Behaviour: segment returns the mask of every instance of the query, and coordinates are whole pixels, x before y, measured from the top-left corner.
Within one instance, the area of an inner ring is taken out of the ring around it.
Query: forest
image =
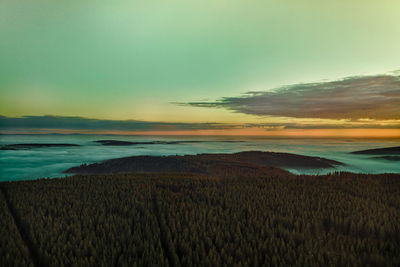
[[[215,176],[225,175],[228,170],[233,168],[246,169],[252,172],[256,171],[255,176],[259,175],[259,172],[263,169],[269,172],[279,172],[277,171],[285,172],[281,168],[320,169],[324,169],[336,167],[344,164],[340,162],[324,158],[307,156],[289,153],[268,152],[258,151],[244,151],[236,153],[222,153],[204,154],[188,155],[150,156],[132,156],[128,157],[111,159],[87,165],[85,164],[67,169],[63,173],[82,174],[110,174],[124,172],[124,173],[141,172],[159,172],[163,173],[168,172],[192,173]],[[247,172],[241,171],[236,173],[242,175]]]
[[[182,173],[138,173],[95,175],[76,175],[61,179],[41,179],[33,181],[9,182],[0,183],[0,258],[0,266],[289,266],[400,266],[400,174],[371,175],[347,173],[337,173],[321,176],[295,175],[273,169],[259,171],[228,167],[213,175]]]

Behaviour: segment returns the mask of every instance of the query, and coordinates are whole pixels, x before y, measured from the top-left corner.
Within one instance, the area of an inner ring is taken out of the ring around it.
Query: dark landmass
[[[374,157],[374,159],[379,159],[377,160],[381,159],[391,161],[400,161],[400,156],[381,156],[379,157]]]
[[[25,144],[15,144],[5,145],[0,147],[0,150],[11,150],[28,149],[37,148],[56,147],[74,147],[81,146],[76,144],[54,143],[27,143]]]
[[[134,145],[141,144],[137,142],[120,141],[114,140],[97,140],[99,141],[94,141],[95,143],[99,143],[106,146],[119,146]]]
[[[62,179],[43,179],[32,181],[0,183],[0,266],[247,266],[400,266],[400,174],[371,175],[347,173],[337,173],[321,176],[295,175],[272,168],[268,173],[263,169],[250,175],[246,170],[234,170],[230,175],[213,177],[193,174],[171,173],[148,173],[100,175],[78,175]],[[227,170],[233,167],[226,165]]]
[[[189,143],[198,143],[203,141],[189,141],[183,142],[185,141],[154,141],[134,142],[126,141],[114,140],[99,140],[93,142],[99,143],[106,146],[120,146],[139,145],[144,145],[163,144],[170,144]]]
[[[224,142],[229,143],[244,142],[242,141],[229,140],[213,141],[192,140],[183,141],[185,140],[179,141],[153,141],[133,142],[128,141],[112,140],[98,140],[93,142],[99,143],[106,146],[122,146],[139,145],[143,145],[164,144],[188,144],[193,143],[214,142]]]
[[[400,154],[400,146],[396,147],[392,147],[384,148],[371,149],[358,151],[350,152],[353,154],[358,154],[375,155],[381,155],[396,154]]]
[[[205,154],[178,156],[136,156],[112,159],[101,162],[88,165],[84,164],[80,166],[71,168],[65,171],[65,173],[85,174],[104,174],[134,172],[173,172],[186,173],[209,174],[216,175],[220,173],[222,169],[226,171],[225,166],[229,166],[232,170],[237,169],[247,169],[249,172],[260,171],[265,168],[277,167],[296,168],[330,168],[343,164],[337,161],[316,157],[312,157],[286,153],[265,152],[255,151],[250,151],[231,154]]]

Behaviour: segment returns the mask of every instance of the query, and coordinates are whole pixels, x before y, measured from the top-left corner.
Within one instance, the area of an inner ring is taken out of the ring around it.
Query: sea
[[[9,150],[0,150],[0,181],[7,181],[30,180],[42,178],[62,178],[68,176],[62,172],[71,167],[78,166],[84,163],[88,164],[114,158],[138,155],[179,155],[207,153],[231,153],[243,151],[262,151],[283,152],[322,157],[342,162],[347,165],[329,169],[286,169],[296,174],[324,174],[337,171],[346,171],[358,173],[400,173],[400,161],[393,161],[382,159],[377,159],[372,155],[349,154],[353,151],[376,148],[400,146],[400,139],[371,139],[337,138],[333,139],[325,138],[318,139],[314,138],[282,138],[239,136],[137,136],[107,135],[72,134],[42,134],[38,135],[0,135],[0,146],[11,144],[36,143],[64,143],[81,145],[74,147],[51,147]],[[127,146],[107,146],[94,142],[100,140],[115,140],[135,142],[165,142],[157,144],[143,144]]]

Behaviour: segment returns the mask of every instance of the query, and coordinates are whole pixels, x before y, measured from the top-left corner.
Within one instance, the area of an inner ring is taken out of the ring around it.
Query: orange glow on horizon
[[[254,136],[277,137],[329,137],[333,138],[346,137],[375,138],[400,138],[400,129],[377,129],[373,128],[361,129],[277,129],[275,130],[259,128],[246,128],[244,129],[219,129],[189,130],[177,130],[163,131],[159,130],[151,131],[125,131],[103,130],[98,131],[94,130],[56,129],[48,129],[24,131],[12,131],[0,132],[3,134],[47,134],[51,133],[68,134],[72,134],[76,133],[81,134],[100,134],[123,135],[152,135],[177,136],[181,135],[196,136]]]

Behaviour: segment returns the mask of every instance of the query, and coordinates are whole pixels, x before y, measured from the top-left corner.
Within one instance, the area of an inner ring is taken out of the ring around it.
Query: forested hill
[[[37,148],[43,148],[62,147],[78,147],[81,145],[75,144],[55,143],[25,143],[21,144],[12,144],[0,146],[0,150],[21,150]]]
[[[332,168],[338,165],[342,165],[342,163],[336,161],[323,158],[306,156],[287,153],[264,152],[256,151],[248,151],[231,154],[205,154],[178,156],[136,156],[106,160],[102,162],[88,165],[84,164],[80,166],[71,168],[65,171],[65,173],[87,174],[101,174],[131,172],[180,172],[204,174],[220,174],[221,170],[230,169],[237,169],[243,172],[248,171],[261,171],[268,167],[267,172],[273,169],[277,172],[285,172],[272,167],[301,168]]]
[[[379,148],[363,150],[351,152],[353,154],[357,154],[376,155],[387,155],[400,154],[400,146],[395,147]]]
[[[80,175],[61,179],[42,179],[33,181],[0,183],[0,266],[236,266],[400,266],[400,175],[393,174],[373,175],[338,173],[322,176],[278,176],[260,173],[244,179],[235,175],[214,178],[190,174],[145,174]]]

